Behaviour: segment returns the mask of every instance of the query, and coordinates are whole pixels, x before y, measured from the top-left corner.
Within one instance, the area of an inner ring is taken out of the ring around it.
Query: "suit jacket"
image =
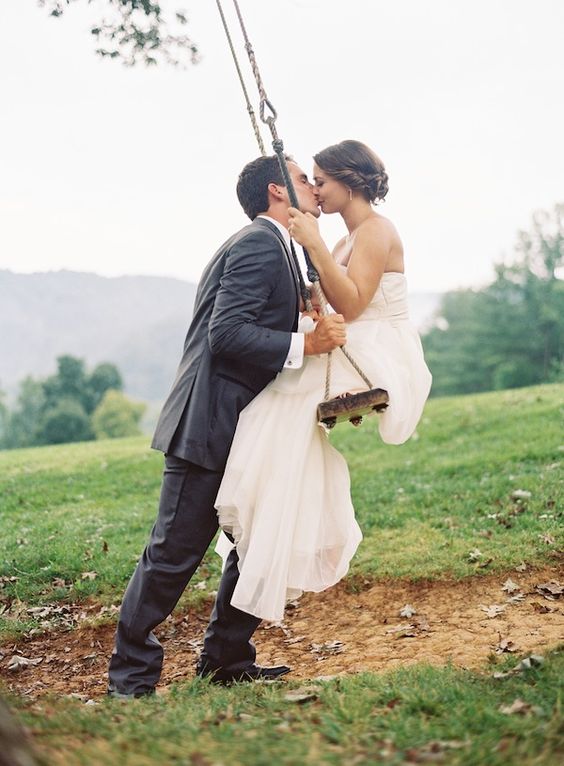
[[[291,332],[296,330],[299,304],[299,288],[294,264],[278,229],[266,219],[257,218],[222,245],[204,271],[197,290],[193,316],[186,338],[182,357],[172,389],[164,405],[156,427],[152,447],[212,470],[223,470],[235,432],[239,413],[282,369],[290,347]]]

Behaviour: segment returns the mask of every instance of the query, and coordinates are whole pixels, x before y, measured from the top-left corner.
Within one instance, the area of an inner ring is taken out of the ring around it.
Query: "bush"
[[[66,398],[61,400],[56,406],[46,411],[38,430],[38,442],[42,444],[56,444],[92,440],[94,436],[89,417],[79,402],[73,399]]]
[[[143,403],[133,402],[120,392],[115,390],[108,390],[92,416],[92,425],[97,439],[108,438],[115,438],[140,434],[139,422],[146,408]]]

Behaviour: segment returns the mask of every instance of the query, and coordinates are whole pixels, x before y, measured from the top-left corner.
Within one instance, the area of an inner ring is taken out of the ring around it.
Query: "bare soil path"
[[[283,624],[263,624],[257,632],[258,661],[262,664],[288,663],[294,669],[288,679],[307,679],[322,676],[384,670],[423,661],[440,667],[450,662],[464,668],[483,668],[490,657],[510,652],[541,654],[564,641],[564,567],[553,565],[540,568],[525,567],[502,574],[476,576],[458,581],[430,581],[414,582],[394,580],[361,583],[361,592],[352,592],[346,582],[322,594],[308,594],[287,611]],[[98,698],[105,693],[107,661],[113,644],[114,624],[89,624],[102,610],[96,603],[74,607],[47,606],[44,614],[49,631],[0,646],[0,676],[8,690],[35,700],[47,694],[79,696],[85,700]],[[209,609],[197,612],[179,610],[160,627],[158,634],[165,648],[165,666],[159,692],[164,693],[171,683],[192,678]]]

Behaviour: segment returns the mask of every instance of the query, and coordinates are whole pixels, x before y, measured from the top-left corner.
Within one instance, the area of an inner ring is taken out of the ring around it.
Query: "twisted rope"
[[[268,125],[272,134],[273,140],[277,140],[278,136],[275,124],[277,118],[277,114],[276,110],[268,98],[262,80],[259,68],[256,59],[237,0],[232,0],[238,17],[239,22],[245,43],[245,47],[257,86],[260,99],[259,113],[262,122]],[[269,108],[271,114],[265,117],[265,107]]]
[[[245,47],[253,73],[259,94],[260,101],[259,112],[261,121],[268,125],[273,139],[273,148],[277,156],[288,194],[291,205],[299,209],[299,204],[293,183],[288,169],[282,140],[278,136],[276,126],[277,112],[267,96],[256,59],[237,0],[233,0],[234,5],[245,43]],[[262,154],[265,155],[264,147],[243,79],[222,9],[220,0],[216,0],[246,100],[249,113]],[[326,298],[320,285],[318,273],[305,248],[303,250],[307,268],[307,273],[320,304],[322,315],[326,315],[328,311]],[[307,310],[312,311],[311,297],[303,278],[293,243],[291,241],[291,251],[297,270],[301,295]],[[370,389],[373,384],[344,347],[339,347],[342,353]],[[327,364],[325,388],[325,400],[329,399],[330,389],[332,352],[327,354]],[[265,115],[266,106],[270,111],[270,115]]]
[[[368,387],[369,390],[373,388],[372,383],[354,359],[349,353],[343,345],[340,350],[353,368],[359,375]],[[319,301],[322,315],[328,315],[328,303],[322,289],[319,281],[312,284]],[[330,398],[331,367],[332,365],[332,352],[329,352],[327,356],[326,378],[325,387],[325,402]]]
[[[266,157],[266,152],[265,148],[255,114],[254,110],[250,101],[246,86],[228,27],[220,0],[215,0],[221,17],[223,26],[228,42],[247,106],[247,110],[250,118],[253,129],[261,154]]]

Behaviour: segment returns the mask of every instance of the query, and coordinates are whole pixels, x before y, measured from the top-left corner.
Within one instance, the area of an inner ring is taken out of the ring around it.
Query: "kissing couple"
[[[177,376],[160,415],[152,445],[166,455],[158,514],[146,547],[124,594],[109,671],[109,696],[137,697],[154,693],[162,668],[164,650],[152,630],[170,615],[220,527],[222,531],[217,546],[225,561],[196,673],[217,683],[277,679],[291,670],[288,666],[266,667],[258,666],[252,636],[262,619],[282,620],[285,603],[306,591],[322,591],[344,577],[362,536],[354,515],[347,464],[316,420],[317,403],[323,398],[327,353],[344,344],[375,385],[389,391],[389,407],[379,420],[380,437],[389,444],[403,443],[414,432],[432,383],[417,332],[408,316],[403,246],[394,225],[373,208],[388,192],[388,177],[381,159],[359,141],[345,140],[314,155],[313,184],[297,163],[287,160],[300,208],[292,208],[276,155],[261,157],[244,166],[237,182],[237,197],[251,223],[230,237],[214,255],[202,274]],[[307,249],[334,312],[298,323],[301,305],[297,269],[290,251],[292,238]],[[362,381],[342,353],[332,355],[332,396],[361,389]],[[317,220],[320,214],[340,214],[348,232],[330,251],[320,235]]]

